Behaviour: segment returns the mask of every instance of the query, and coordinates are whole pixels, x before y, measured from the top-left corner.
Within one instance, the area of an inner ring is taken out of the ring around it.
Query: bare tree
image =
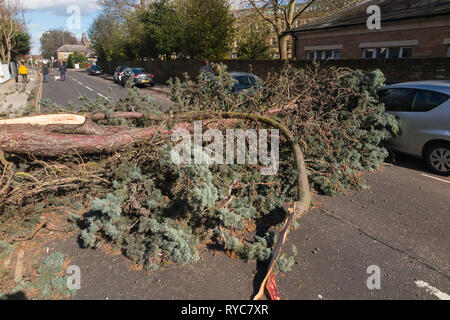
[[[11,60],[11,56],[14,49],[14,42],[17,36],[25,30],[25,23],[23,19],[23,11],[20,4],[20,0],[10,0],[8,1],[1,1],[0,4],[0,59],[4,62],[9,64]]]
[[[296,27],[296,21],[303,16],[307,16],[308,19],[314,20],[334,13],[362,0],[243,0],[244,6],[252,9],[272,26],[277,35],[278,41],[278,45],[281,59],[288,59],[287,44],[290,36],[284,33],[291,30]]]
[[[99,5],[100,5],[104,12],[116,18],[121,19],[125,17],[130,11],[137,9],[147,9],[150,3],[155,1],[153,0],[98,0]]]

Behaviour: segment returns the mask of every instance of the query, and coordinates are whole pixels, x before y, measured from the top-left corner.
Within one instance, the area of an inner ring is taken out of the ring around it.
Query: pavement
[[[112,78],[96,76],[91,76],[84,70],[77,71],[69,70],[66,76],[66,81],[61,81],[56,77],[59,77],[59,73],[55,68],[55,71],[50,73],[49,78],[49,82],[44,84],[43,88],[42,99],[50,99],[51,101],[60,105],[67,106],[70,101],[76,108],[84,104],[78,99],[83,96],[93,99],[97,98],[111,100],[120,99],[125,96],[127,89],[115,83]],[[169,109],[172,104],[169,97],[166,93],[160,92],[159,87],[155,87],[156,91],[152,88],[141,88],[142,95],[150,96],[154,99],[156,103],[160,105],[163,111]]]
[[[28,76],[28,82],[26,83],[22,82],[21,76],[18,83],[16,83],[14,78],[0,85],[0,114],[4,116],[8,116],[15,117],[20,116],[26,107],[29,102],[30,95],[32,91],[39,83],[39,77],[37,71],[33,72],[30,68],[30,72]]]
[[[319,205],[300,220],[301,227],[290,234],[285,250],[288,254],[292,245],[297,246],[298,254],[293,271],[276,277],[281,298],[286,300],[401,299],[435,300],[440,299],[450,299],[449,245],[450,211],[450,178],[444,178],[428,173],[420,161],[408,158],[399,160],[394,164],[385,164],[379,171],[365,175],[369,190],[353,192],[334,198],[316,195],[313,200]],[[230,258],[220,251],[206,247],[201,250],[202,259],[196,264],[185,266],[171,266],[149,273],[129,268],[130,262],[124,256],[105,254],[102,250],[80,249],[76,236],[55,244],[51,250],[57,250],[70,257],[71,264],[81,268],[81,288],[72,299],[157,299],[246,300],[251,298],[258,284],[260,266],[255,263]],[[379,288],[369,289],[367,282],[373,273],[372,268],[380,270]]]

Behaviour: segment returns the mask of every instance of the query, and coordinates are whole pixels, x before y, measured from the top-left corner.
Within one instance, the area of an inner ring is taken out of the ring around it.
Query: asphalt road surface
[[[54,103],[65,106],[71,103],[78,107],[84,103],[79,100],[80,96],[85,96],[91,99],[119,99],[125,96],[127,89],[107,79],[97,76],[89,76],[86,71],[68,71],[65,81],[58,80],[59,74],[56,68],[55,71],[49,75],[49,82],[43,84],[42,100],[49,99]],[[172,104],[168,96],[160,92],[160,90],[149,88],[141,88],[142,94],[153,97],[156,103],[161,106],[162,110],[167,110]]]
[[[333,198],[322,196],[313,197],[318,206],[300,221],[301,227],[290,234],[286,248],[288,254],[293,244],[298,248],[298,256],[293,271],[276,277],[281,299],[293,300],[304,299],[389,299],[445,300],[450,298],[449,244],[450,212],[450,179],[433,175],[426,171],[421,162],[407,158],[398,160],[395,164],[386,164],[379,171],[366,175],[368,189]],[[256,287],[258,276],[256,263],[231,259],[222,252],[207,248],[201,249],[202,259],[197,263],[183,267],[172,266],[150,273],[128,269],[128,260],[120,255],[112,256],[104,253],[100,250],[80,249],[75,237],[54,245],[54,249],[70,256],[71,264],[81,267],[81,288],[72,299],[250,299]],[[378,271],[380,279],[370,278]]]

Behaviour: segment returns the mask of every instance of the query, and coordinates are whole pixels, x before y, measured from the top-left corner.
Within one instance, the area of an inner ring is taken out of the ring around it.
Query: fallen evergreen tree
[[[113,102],[87,100],[84,109],[77,111],[86,115],[90,124],[88,134],[95,133],[101,137],[124,132],[152,132],[151,135],[130,140],[119,148],[101,149],[97,152],[60,152],[52,156],[66,156],[55,160],[34,159],[24,160],[10,155],[2,158],[3,163],[0,198],[4,212],[17,212],[29,210],[38,203],[51,203],[75,193],[82,193],[85,199],[91,199],[88,212],[82,217],[72,215],[71,219],[82,227],[81,240],[86,247],[98,247],[104,241],[112,243],[130,258],[152,270],[169,263],[184,264],[198,261],[197,244],[211,241],[220,246],[231,256],[237,256],[250,260],[271,261],[265,284],[274,267],[287,272],[295,261],[280,252],[293,223],[309,209],[310,201],[308,177],[313,188],[328,195],[336,195],[348,188],[362,188],[360,172],[377,169],[388,153],[380,144],[397,131],[395,118],[385,113],[376,93],[384,83],[382,73],[318,67],[302,70],[287,65],[280,74],[271,76],[262,90],[253,90],[237,95],[232,92],[233,81],[223,66],[215,66],[216,76],[203,74],[197,82],[176,79],[172,83],[172,98],[175,104],[170,113],[164,114],[147,98],[142,97],[136,89],[130,90],[125,99]],[[188,124],[195,120],[203,120],[205,128],[278,128],[282,134],[280,150],[280,166],[277,176],[262,176],[257,165],[175,165],[169,157],[173,146],[169,131],[182,123]],[[47,103],[46,112],[68,112],[65,108]],[[0,125],[0,133],[8,131],[7,125]],[[10,219],[10,214],[2,214],[1,220]],[[5,147],[5,153],[16,151]],[[71,134],[65,127],[63,135]],[[275,230],[280,230],[279,236],[275,237]]]

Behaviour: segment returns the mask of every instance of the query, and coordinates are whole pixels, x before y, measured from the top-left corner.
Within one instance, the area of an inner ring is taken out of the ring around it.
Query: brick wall
[[[360,46],[361,43],[374,42],[385,42],[414,40],[418,40],[418,46],[413,46],[413,58],[437,58],[446,57],[449,45],[444,43],[444,39],[450,38],[450,16],[446,17],[442,17],[393,22],[382,24],[381,30],[368,30],[365,25],[359,26],[337,28],[318,31],[313,31],[302,33],[297,33],[296,50],[296,55],[297,59],[307,59],[307,54],[305,47],[323,46],[332,45],[342,45],[341,54],[341,59],[357,59],[362,58],[363,50]]]
[[[329,66],[346,67],[368,71],[379,69],[385,74],[388,84],[398,82],[424,80],[450,80],[450,58],[438,58],[434,59],[391,59],[375,60],[349,59],[321,61],[322,66]],[[155,74],[156,78],[156,82],[163,84],[172,77],[183,77],[183,73],[188,73],[191,78],[195,79],[198,75],[198,71],[203,64],[203,61],[178,60],[173,61],[155,62],[137,62],[123,63],[126,65],[137,67],[144,67],[147,71]],[[256,74],[265,80],[269,72],[278,72],[283,66],[285,62],[278,60],[224,60],[223,63],[227,65],[229,71],[242,71],[247,72],[251,69]],[[291,60],[290,63],[297,67],[303,68],[313,62],[306,60]],[[108,70],[107,64],[102,64],[103,70]],[[117,67],[113,65],[113,70]]]

